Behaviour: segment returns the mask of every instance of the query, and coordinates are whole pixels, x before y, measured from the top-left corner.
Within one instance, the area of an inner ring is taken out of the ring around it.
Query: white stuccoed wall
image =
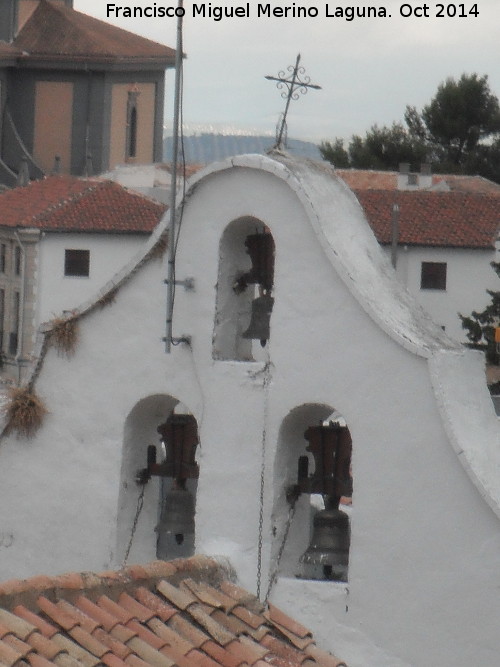
[[[121,288],[114,304],[82,317],[79,348],[69,361],[49,350],[35,388],[51,410],[35,441],[4,438],[0,448],[1,557],[3,577],[117,566],[123,560],[139,494],[132,474],[145,464],[146,446],[156,441],[155,428],[181,400],[198,420],[200,439],[195,548],[201,552],[229,557],[244,587],[256,591],[262,458],[264,452],[264,489],[261,590],[264,594],[287,511],[281,502],[284,483],[295,478],[295,463],[283,453],[282,424],[295,409],[312,404],[340,410],[353,437],[354,497],[349,585],[281,577],[270,596],[313,630],[352,666],[395,667],[433,665],[497,667],[500,643],[496,626],[500,605],[496,590],[500,568],[500,492],[498,423],[485,388],[481,356],[464,350],[445,336],[402,290],[351,193],[325,168],[278,157],[243,156],[209,168],[197,177],[188,191],[177,258],[177,278],[195,277],[195,292],[177,288],[173,335],[190,334],[193,343],[176,347],[166,356],[161,341],[165,326],[165,267],[156,259],[144,264]],[[221,361],[212,357],[220,236],[230,222],[250,215],[270,228],[276,245],[274,304],[270,339],[261,362]],[[149,483],[129,562],[154,559],[158,498],[157,479]],[[274,469],[277,461],[291,469]]]
[[[486,289],[498,290],[498,277],[490,265],[490,261],[498,261],[498,253],[493,249],[487,250],[452,248],[430,248],[404,246],[399,249],[397,267],[397,276],[438,324],[445,327],[447,334],[463,342],[467,340],[458,312],[468,317],[473,310],[481,312],[491,300]],[[447,266],[447,285],[446,290],[421,289],[421,262],[445,262]],[[390,258],[390,248],[384,248],[385,251]]]
[[[63,310],[73,308],[91,297],[124,266],[137,251],[143,247],[147,234],[90,234],[44,233],[40,239],[38,261],[37,292],[37,325],[62,314]],[[86,277],[64,276],[65,249],[81,249],[90,251],[90,275]]]

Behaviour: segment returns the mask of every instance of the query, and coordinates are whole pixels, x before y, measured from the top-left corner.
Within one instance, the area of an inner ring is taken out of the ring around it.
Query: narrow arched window
[[[225,360],[254,361],[260,359],[270,337],[270,323],[274,300],[273,294],[274,276],[275,244],[269,229],[262,221],[246,216],[232,222],[225,229],[221,239],[219,251],[219,266],[213,346],[213,358]]]
[[[139,91],[134,89],[134,90],[128,92],[127,105],[127,122],[126,145],[126,158],[131,159],[135,158],[137,154],[138,115],[138,101]]]

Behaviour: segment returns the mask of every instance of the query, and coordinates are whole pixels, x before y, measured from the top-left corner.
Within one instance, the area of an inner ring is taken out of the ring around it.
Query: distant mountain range
[[[275,140],[273,136],[235,135],[203,133],[198,135],[184,136],[184,150],[187,164],[205,164],[226,158],[235,155],[250,153],[264,154],[272,148]],[[288,139],[286,150],[290,153],[305,157],[322,160],[318,146],[310,142],[292,139]],[[164,160],[168,162],[172,160],[172,138],[167,136],[164,140]]]

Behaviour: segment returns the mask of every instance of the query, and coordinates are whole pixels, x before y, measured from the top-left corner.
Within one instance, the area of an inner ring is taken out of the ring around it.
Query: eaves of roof
[[[228,580],[220,566],[207,557],[196,556],[188,559],[131,566],[117,572],[69,574],[58,577],[39,576],[26,580],[14,580],[0,585],[0,663],[8,667],[45,667],[71,665],[118,667],[270,667],[346,667],[345,663],[317,646],[311,632],[272,604],[264,605],[254,596]]]

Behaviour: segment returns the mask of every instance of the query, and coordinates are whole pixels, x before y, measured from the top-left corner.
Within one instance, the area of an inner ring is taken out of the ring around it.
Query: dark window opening
[[[139,91],[133,90],[135,91],[129,91],[127,102],[127,124],[126,147],[126,158],[135,158],[137,154],[138,115],[138,108],[137,110]]]
[[[9,336],[9,354],[12,356],[16,355],[18,351],[19,334],[20,314],[20,293],[16,291],[13,294],[13,305],[12,328],[11,332]]]
[[[422,262],[421,269],[421,289],[446,290],[447,280],[447,263],[443,262]]]
[[[129,133],[129,137],[128,152],[127,150],[128,157],[136,157],[137,147],[137,108],[132,108],[130,114]]]
[[[65,249],[65,256],[64,275],[66,276],[89,277],[90,259],[90,250]]]
[[[14,263],[15,271],[15,275],[19,276],[20,274],[21,276],[21,264],[22,254],[21,247],[16,245],[15,250]]]
[[[6,244],[2,243],[1,245],[0,243],[0,271],[1,273],[5,273],[6,269],[6,256],[7,248]]]

